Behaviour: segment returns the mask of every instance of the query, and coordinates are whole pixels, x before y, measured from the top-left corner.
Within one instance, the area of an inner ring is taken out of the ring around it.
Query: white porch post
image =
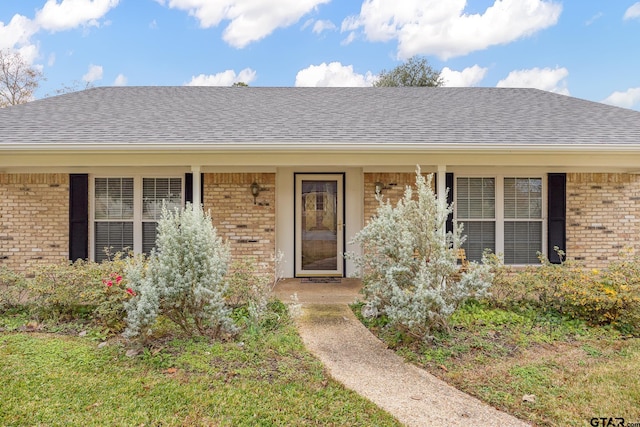
[[[446,165],[438,165],[437,170],[437,193],[438,201],[442,206],[446,205],[447,200],[446,197]],[[443,235],[446,234],[446,228],[442,228]],[[448,190],[453,192],[453,189]]]
[[[191,171],[193,175],[192,192],[193,202],[192,200],[193,205],[201,207],[203,198],[202,199],[201,177],[200,179],[201,170],[201,166],[191,166]]]
[[[446,191],[446,165],[438,165],[437,170],[437,193],[438,199],[446,203],[446,199],[445,195]],[[452,189],[449,190],[452,191]]]

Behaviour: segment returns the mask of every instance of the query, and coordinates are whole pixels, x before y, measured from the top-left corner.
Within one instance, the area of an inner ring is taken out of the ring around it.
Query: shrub
[[[491,302],[497,306],[531,306],[542,312],[552,312],[575,319],[579,319],[594,325],[611,325],[626,333],[638,334],[640,330],[640,258],[626,250],[620,260],[611,262],[605,269],[588,269],[581,263],[565,259],[561,264],[551,264],[546,257],[541,256],[541,265],[526,268],[520,271],[515,271],[496,262],[492,264],[495,279],[491,289]],[[559,252],[563,259],[565,253]],[[509,294],[508,289],[515,290]]]
[[[250,258],[244,258],[233,262],[230,267],[228,278],[228,289],[225,296],[229,305],[235,309],[242,307],[244,308],[238,312],[244,312],[245,316],[239,316],[238,320],[240,320],[248,326],[259,326],[269,313],[268,306],[272,297],[273,288],[281,278],[282,274],[281,266],[283,256],[283,252],[278,252],[272,259],[274,266],[274,274],[272,278],[256,272],[256,264],[254,259]]]
[[[203,213],[201,208],[187,204],[186,208],[171,212],[164,208],[158,226],[156,249],[152,251],[147,261],[139,261],[128,266],[124,276],[128,280],[134,296],[126,305],[127,316],[125,336],[130,337],[138,336],[142,330],[149,335],[159,314],[166,316],[188,334],[207,334],[215,336],[220,332],[231,332],[234,328],[230,317],[231,309],[225,302],[227,287],[225,279],[229,260],[229,249],[222,241],[212,224],[210,215]]]
[[[0,270],[0,310],[6,310],[16,308],[22,305],[27,300],[27,291],[26,280],[24,275],[15,272],[1,265]]]
[[[32,315],[39,320],[64,321],[83,320],[93,325],[103,327],[112,332],[120,332],[124,326],[124,302],[132,296],[126,292],[126,284],[122,277],[124,268],[131,260],[119,252],[113,256],[111,260],[100,263],[80,260],[72,263],[46,264],[35,266],[33,271],[34,277],[26,281],[27,295],[24,299],[30,307]]]
[[[363,250],[363,255],[347,254],[363,272],[363,292],[367,301],[362,313],[367,316],[386,315],[391,325],[404,330],[416,337],[427,338],[434,330],[447,328],[447,320],[458,306],[467,299],[484,295],[491,279],[488,266],[470,263],[465,272],[461,271],[457,261],[457,249],[462,242],[461,226],[455,225],[453,232],[446,232],[446,221],[453,208],[437,198],[432,189],[432,174],[425,178],[418,169],[416,175],[416,195],[409,185],[395,207],[379,198],[379,205],[376,214],[364,228],[353,239]]]

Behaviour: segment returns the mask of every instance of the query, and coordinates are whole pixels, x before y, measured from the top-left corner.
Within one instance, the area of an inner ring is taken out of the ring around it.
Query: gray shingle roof
[[[48,98],[0,110],[0,147],[28,144],[104,144],[106,148],[110,144],[296,144],[461,144],[465,145],[500,144],[526,145],[587,144],[640,145],[640,112],[615,107],[534,89],[494,88],[294,88],[162,87],[102,87]]]

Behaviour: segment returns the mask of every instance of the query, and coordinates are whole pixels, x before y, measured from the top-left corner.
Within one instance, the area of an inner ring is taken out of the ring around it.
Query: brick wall
[[[69,178],[67,174],[0,174],[0,265],[18,271],[26,271],[33,263],[58,262],[68,258],[69,186]]]
[[[257,263],[258,271],[267,274],[273,274],[273,264],[271,260],[275,250],[275,173],[207,173],[204,177],[203,203],[205,210],[210,210],[214,225],[218,231],[219,235],[230,242],[232,256],[235,260],[244,257],[253,257]],[[254,199],[249,188],[253,182],[258,183],[261,191],[254,205]]]
[[[620,251],[628,247],[640,249],[640,213],[638,205],[640,201],[640,179],[639,175],[596,173],[574,173],[567,175],[567,254],[569,258],[584,261],[589,267],[602,267],[614,260],[618,259]]]
[[[380,182],[385,186],[382,191],[383,201],[389,200],[394,206],[404,194],[405,188],[408,185],[415,188],[415,181],[416,175],[414,171],[411,173],[364,173],[364,211],[365,225],[374,214],[379,204],[375,197],[375,183]],[[435,177],[432,183],[435,184]]]

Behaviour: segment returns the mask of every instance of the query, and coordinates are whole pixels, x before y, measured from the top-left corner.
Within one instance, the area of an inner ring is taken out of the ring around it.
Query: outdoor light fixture
[[[258,196],[260,192],[260,185],[255,182],[253,182],[250,187],[250,190],[252,195],[254,199],[254,206],[256,203],[256,199]]]
[[[381,194],[383,189],[384,189],[384,184],[381,182],[375,182],[375,194]]]

